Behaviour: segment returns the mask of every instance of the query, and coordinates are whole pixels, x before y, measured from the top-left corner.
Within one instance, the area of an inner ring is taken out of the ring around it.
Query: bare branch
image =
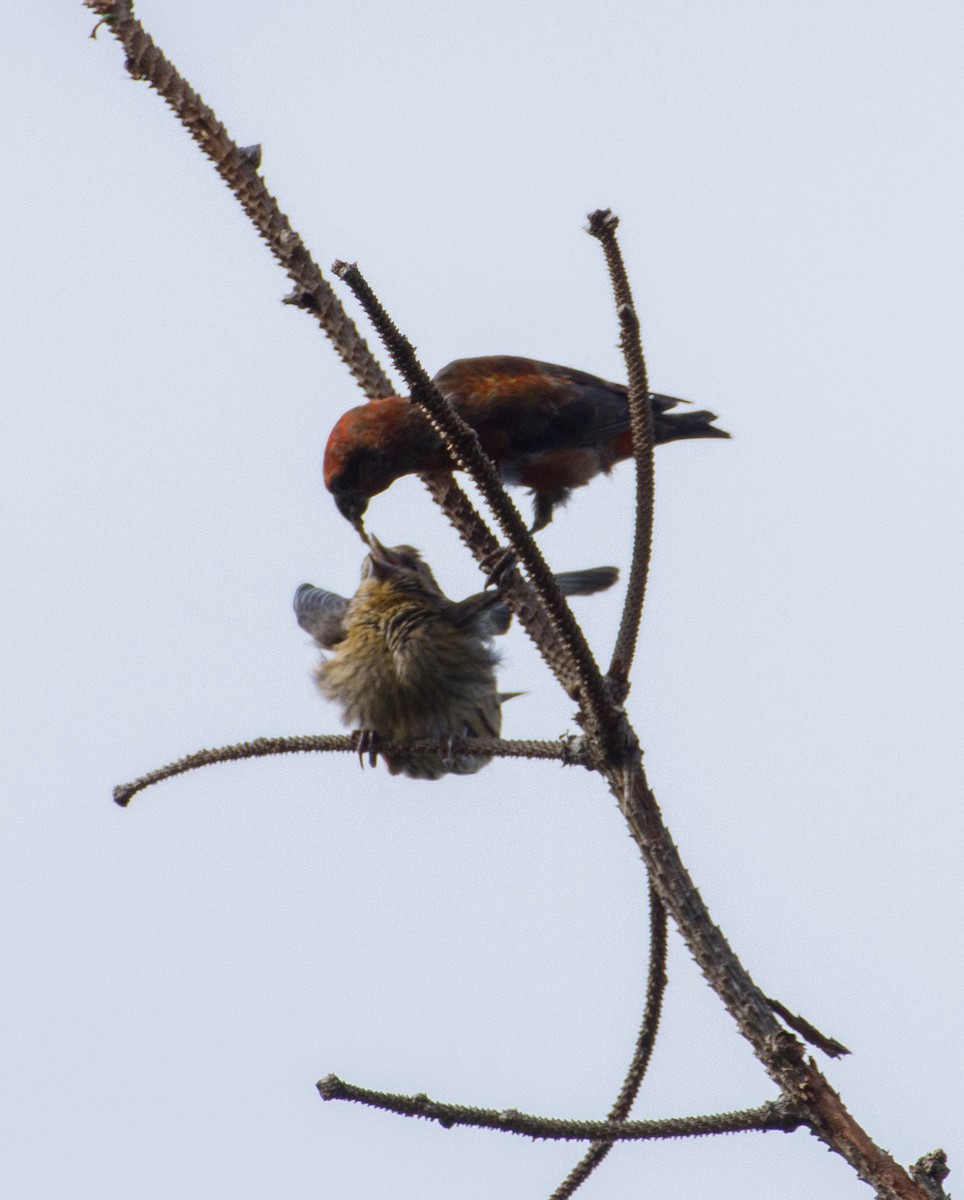
[[[949,1173],[946,1154],[942,1149],[938,1149],[933,1152],[923,1156],[910,1167],[911,1175],[915,1182],[923,1188],[929,1200],[951,1200],[941,1185]]]
[[[324,1100],[347,1100],[401,1115],[434,1120],[447,1129],[457,1125],[490,1129],[538,1139],[615,1142],[664,1139],[712,1135],[753,1130],[792,1132],[804,1123],[787,1102],[781,1101],[767,1103],[755,1109],[703,1116],[626,1122],[600,1122],[537,1117],[514,1110],[483,1109],[434,1101],[424,1094],[404,1095],[385,1093],[356,1086],[330,1074],[315,1085]]]
[[[115,786],[112,797],[119,806],[126,807],[137,793],[157,783],[205,766],[260,757],[298,753],[331,752],[358,752],[358,733],[344,735],[312,735],[262,738],[209,750],[204,749],[148,773],[131,782]],[[512,740],[465,738],[423,739],[379,747],[394,755],[416,754],[435,751],[454,755],[489,755],[496,757],[559,761],[564,765],[585,765],[583,739],[569,736],[558,741]]]
[[[830,1057],[836,1058],[848,1055],[852,1052],[836,1039],[823,1034],[819,1030],[803,1017],[794,1014],[778,1001],[766,996],[767,1002],[773,1011],[782,1019],[787,1026],[802,1037],[809,1043],[822,1051]]]
[[[645,1008],[632,1060],[620,1092],[609,1113],[609,1123],[626,1121],[649,1065],[658,1029],[667,980],[666,968],[667,948],[667,913],[655,889],[651,884],[649,890],[650,918],[650,940],[649,973]],[[549,1200],[568,1200],[607,1156],[613,1145],[612,1141],[595,1141],[588,1149],[584,1156],[552,1194]]]
[[[600,240],[605,254],[621,329],[620,342],[627,368],[629,389],[628,399],[636,472],[636,506],[633,554],[622,617],[607,678],[617,699],[624,699],[629,690],[629,674],[634,655],[645,594],[652,546],[654,499],[654,432],[647,371],[641,343],[639,320],[634,305],[628,277],[616,237],[619,219],[608,209],[589,213],[588,233]]]

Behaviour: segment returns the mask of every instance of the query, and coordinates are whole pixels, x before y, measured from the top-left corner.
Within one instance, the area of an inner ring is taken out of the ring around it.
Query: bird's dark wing
[[[625,388],[583,373],[525,358],[498,356],[457,360],[442,369],[433,381],[479,434],[483,447],[497,462],[591,444],[628,428],[629,420]]]
[[[309,633],[322,648],[331,648],[345,637],[344,619],[349,603],[348,599],[305,582],[296,591],[293,602],[293,608],[300,626]]]
[[[484,448],[497,462],[550,451],[596,446],[629,431],[628,387],[579,370],[516,356],[487,356],[453,361],[436,374],[434,382],[478,432]],[[660,442],[689,438],[730,436],[712,424],[715,414],[689,410],[689,401],[659,393],[649,393],[654,417],[654,440]],[[681,411],[663,415],[678,406],[687,406]]]
[[[475,593],[452,607],[450,615],[457,615],[457,622],[464,626],[474,621],[480,637],[493,637],[506,633],[511,623],[511,611],[501,599],[497,590]],[[589,595],[606,590],[616,582],[619,576],[618,568],[608,566],[558,573],[554,577],[563,595]]]
[[[493,628],[492,613],[506,608],[498,591],[494,589],[473,594],[459,602],[448,602],[444,610],[446,619],[459,628],[464,629],[473,626],[480,637],[490,637],[497,633],[503,633],[508,627],[508,621],[505,622],[505,628]],[[501,623],[501,618],[497,618],[496,624]]]

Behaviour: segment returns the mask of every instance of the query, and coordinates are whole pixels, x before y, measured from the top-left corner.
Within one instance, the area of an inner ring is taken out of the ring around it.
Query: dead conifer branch
[[[358,734],[341,735],[310,735],[263,738],[213,749],[203,749],[114,788],[112,797],[119,806],[126,807],[137,793],[155,784],[206,766],[254,758],[299,753],[338,752],[357,752]],[[495,757],[555,760],[564,765],[585,765],[582,739],[569,737],[554,741],[466,738],[422,739],[406,743],[385,744],[384,749],[390,754],[416,754],[434,751],[455,756],[485,754]]]
[[[629,390],[628,399],[636,474],[636,502],[633,552],[622,616],[607,679],[617,699],[624,698],[629,686],[629,674],[635,651],[644,600],[652,547],[654,502],[654,432],[647,371],[641,343],[639,320],[634,305],[628,277],[616,237],[618,218],[609,210],[596,210],[588,216],[588,232],[600,241],[607,263],[620,325],[620,343],[627,369]]]
[[[354,750],[351,735],[302,736],[258,738],[252,741],[211,749],[203,749],[152,771],[130,782],[116,786],[113,791],[113,799],[120,807],[126,807],[137,793],[157,783],[206,766],[252,758],[286,754],[330,751],[341,752]]]
[[[605,1142],[651,1140],[705,1136],[754,1130],[792,1132],[804,1123],[790,1104],[782,1100],[763,1104],[759,1108],[705,1116],[620,1122],[571,1120],[539,1117],[513,1110],[484,1109],[434,1101],[424,1094],[404,1095],[381,1092],[347,1083],[331,1073],[316,1084],[322,1099],[355,1102],[399,1115],[434,1120],[445,1128],[460,1126],[490,1129],[536,1139]]]
[[[950,1200],[942,1185],[949,1172],[946,1154],[942,1149],[938,1149],[921,1157],[910,1168],[911,1176],[924,1190],[930,1200]]]
[[[790,1028],[810,1044],[821,1050],[830,1057],[837,1058],[849,1055],[851,1051],[836,1039],[825,1035],[803,1017],[793,1013],[777,1000],[767,997],[767,1002],[776,1015]]]

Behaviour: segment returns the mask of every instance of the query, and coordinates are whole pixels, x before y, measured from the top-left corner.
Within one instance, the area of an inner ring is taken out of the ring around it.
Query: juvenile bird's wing
[[[492,613],[504,610],[505,606],[498,591],[494,589],[473,594],[459,602],[448,602],[445,611],[446,618],[459,628],[468,629],[474,626],[472,631],[483,637],[489,637],[496,633],[506,632],[504,628],[492,628]],[[496,624],[500,623],[501,618],[496,618]],[[505,621],[506,629],[509,621]]]
[[[296,591],[293,602],[293,608],[299,625],[310,634],[322,648],[331,648],[345,637],[344,619],[349,603],[347,599],[339,595],[304,582]]]
[[[492,590],[474,594],[453,605],[450,611],[458,625],[465,626],[476,621],[476,630],[481,637],[493,637],[507,633],[511,620],[511,611],[501,599],[497,591]],[[606,590],[616,582],[619,576],[618,567],[606,566],[559,573],[553,576],[563,595],[589,595]]]

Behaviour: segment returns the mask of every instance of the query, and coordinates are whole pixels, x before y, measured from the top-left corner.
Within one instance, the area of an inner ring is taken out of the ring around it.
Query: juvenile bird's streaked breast
[[[429,739],[444,746],[421,752],[381,751],[391,773],[436,780],[446,774],[473,774],[491,760],[490,755],[445,753],[444,740],[462,737],[497,738],[501,731],[501,704],[511,696],[497,692],[495,669],[499,660],[491,641],[509,628],[510,614],[497,591],[483,591],[456,602],[446,597],[423,558],[411,546],[384,547],[372,536],[358,591],[351,600],[305,583],[295,592],[294,609],[299,623],[330,656],[322,660],[314,675],[321,694],[340,706],[345,723],[388,744]],[[619,574],[614,567],[598,567],[558,574],[555,579],[564,595],[589,595],[612,586]]]

